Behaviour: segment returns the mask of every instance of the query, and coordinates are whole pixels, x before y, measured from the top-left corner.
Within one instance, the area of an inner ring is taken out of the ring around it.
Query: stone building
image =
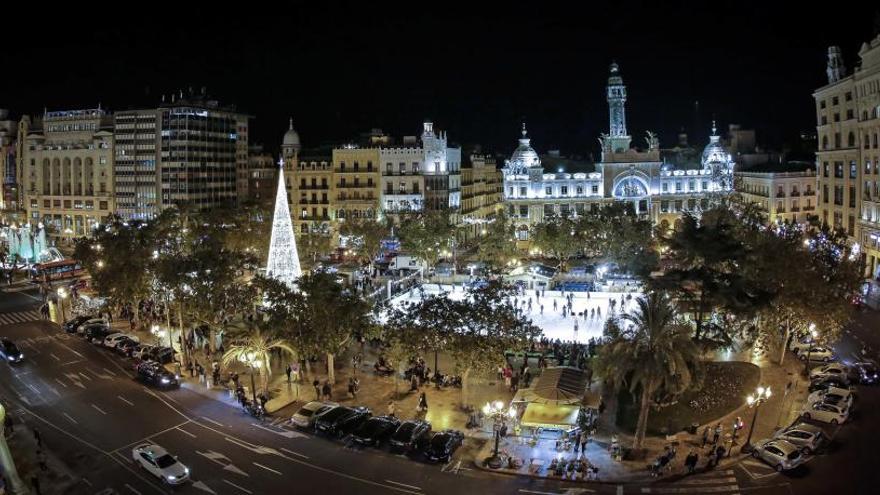
[[[806,223],[810,217],[816,216],[817,201],[816,174],[814,163],[805,162],[790,162],[786,163],[769,163],[753,167],[747,170],[735,172],[735,187],[745,201],[757,204],[767,212],[770,223],[781,223],[786,221],[792,223]]]
[[[495,157],[480,153],[471,153],[463,163],[461,169],[461,198],[460,221],[462,225],[460,232],[461,240],[466,241],[480,236],[485,228],[485,224],[494,220],[498,213],[502,209],[501,190],[503,186],[501,172],[497,167]]]

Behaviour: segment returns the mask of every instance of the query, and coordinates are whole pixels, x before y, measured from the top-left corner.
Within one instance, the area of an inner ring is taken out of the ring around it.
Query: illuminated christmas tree
[[[279,159],[278,181],[268,260],[266,270],[266,276],[282,282],[293,288],[296,281],[302,274],[287,198],[283,169],[284,161]]]

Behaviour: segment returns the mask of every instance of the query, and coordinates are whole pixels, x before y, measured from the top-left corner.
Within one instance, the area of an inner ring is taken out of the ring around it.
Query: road
[[[146,388],[132,378],[131,362],[65,333],[55,325],[38,319],[33,293],[0,293],[0,333],[18,342],[27,359],[17,367],[0,364],[0,397],[10,411],[32,428],[39,428],[45,445],[83,478],[72,493],[92,494],[109,487],[123,494],[171,493],[169,489],[130,462],[131,448],[143,441],[153,441],[167,448],[191,469],[193,482],[174,490],[178,493],[257,494],[325,490],[331,493],[390,494],[520,493],[546,495],[586,493],[634,494],[639,493],[758,493],[859,493],[856,486],[842,492],[816,483],[817,479],[838,480],[843,473],[861,473],[848,479],[874,479],[880,475],[866,467],[871,457],[863,454],[879,440],[863,419],[842,428],[827,456],[817,456],[806,468],[792,475],[779,475],[762,464],[749,460],[732,468],[657,484],[589,484],[488,474],[456,459],[449,465],[439,466],[373,449],[363,450],[277,425],[255,421],[238,410],[187,389],[162,391]],[[873,389],[859,396],[860,408],[866,411],[880,399]]]

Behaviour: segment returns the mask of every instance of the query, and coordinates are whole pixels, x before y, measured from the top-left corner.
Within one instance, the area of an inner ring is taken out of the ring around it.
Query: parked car
[[[114,350],[119,354],[128,357],[130,357],[135,349],[140,345],[137,341],[127,338],[119,342]]]
[[[806,350],[802,350],[798,355],[801,360],[805,360],[827,362],[835,361],[838,359],[830,348],[819,346],[813,346]]]
[[[102,344],[104,347],[111,348],[115,348],[118,344],[127,339],[139,342],[139,338],[133,335],[126,334],[122,333],[116,333],[106,336]]]
[[[140,359],[156,361],[162,364],[166,364],[172,362],[174,359],[174,350],[168,347],[156,346],[152,346],[149,350],[144,351],[140,353]]]
[[[291,423],[300,428],[309,428],[314,426],[314,423],[318,416],[327,411],[339,405],[338,404],[319,401],[312,401],[302,406],[291,418]]]
[[[825,377],[824,378],[820,378],[811,381],[808,388],[809,392],[813,392],[819,390],[824,390],[830,388],[830,387],[847,389],[850,386],[838,377]]]
[[[90,320],[96,319],[94,315],[81,315],[73,318],[69,320],[64,323],[63,328],[67,333],[75,333],[78,327]]]
[[[445,431],[434,433],[424,450],[425,457],[430,461],[448,463],[456,449],[462,445],[464,436],[461,432],[454,430],[445,430]]]
[[[102,318],[91,317],[85,321],[79,323],[75,325],[71,325],[70,333],[75,333],[79,335],[82,335],[87,327],[91,325],[102,324],[100,325],[109,326],[108,322]]]
[[[372,446],[379,446],[394,434],[400,424],[400,420],[393,416],[377,416],[364,420],[352,433],[352,440],[358,444]]]
[[[877,364],[871,361],[861,361],[853,364],[850,368],[850,377],[852,381],[862,385],[873,385],[877,383],[880,378],[880,369]]]
[[[0,340],[0,355],[2,355],[3,359],[9,363],[19,363],[23,360],[24,356],[23,354],[11,340],[4,338]]]
[[[138,344],[133,350],[131,356],[136,359],[140,359],[141,360],[146,359],[149,354],[155,347],[151,345],[145,344]]]
[[[88,326],[83,335],[86,340],[94,344],[101,344],[105,338],[113,333],[114,333],[110,328],[102,324],[96,324]]]
[[[848,408],[843,404],[839,404],[828,402],[817,402],[817,403],[805,405],[801,412],[801,416],[806,419],[813,419],[822,422],[829,423],[835,425],[844,423],[848,416]]]
[[[807,349],[816,344],[809,334],[805,334],[805,335],[793,338],[788,348],[796,354],[800,354],[802,352],[806,352]]]
[[[179,377],[165,369],[162,365],[154,361],[145,361],[138,364],[136,368],[138,380],[157,387],[164,388],[179,387]]]
[[[321,433],[328,435],[340,437],[344,436],[340,429],[343,422],[356,413],[355,409],[343,406],[339,406],[331,409],[325,412],[315,419],[315,431]]]
[[[779,472],[792,469],[803,463],[804,459],[800,449],[795,445],[785,440],[771,439],[766,439],[755,443],[752,452],[752,456],[762,460],[775,468]]]
[[[341,437],[347,436],[357,430],[361,425],[372,417],[372,413],[367,407],[354,407],[355,413],[344,419],[338,427],[338,431]]]
[[[423,449],[431,435],[431,424],[425,421],[415,420],[411,420],[401,423],[390,439],[389,443],[393,451],[404,451],[408,452]]]
[[[838,377],[843,381],[848,382],[849,380],[849,370],[847,366],[841,363],[830,363],[814,369],[810,371],[810,379],[822,378],[831,376]]]
[[[798,423],[779,431],[774,435],[774,439],[786,441],[800,448],[802,453],[807,455],[816,451],[826,439],[826,437],[822,429],[814,425],[806,423]]]
[[[854,395],[850,389],[846,388],[828,387],[828,388],[812,392],[808,397],[806,403],[809,404],[813,404],[819,402],[827,402],[837,404],[843,404],[848,410],[852,406]]]
[[[171,485],[177,485],[186,482],[189,478],[190,471],[186,466],[179,462],[176,456],[172,456],[163,448],[157,444],[149,443],[143,443],[132,448],[132,457],[135,463],[164,482]]]

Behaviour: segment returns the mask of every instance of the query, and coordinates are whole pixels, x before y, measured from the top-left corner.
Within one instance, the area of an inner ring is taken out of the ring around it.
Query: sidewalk
[[[38,447],[34,432],[34,425],[39,429],[40,424],[27,415],[14,414],[15,425],[12,432],[7,438],[7,442],[12,453],[20,478],[30,491],[31,495],[37,495],[35,482],[39,485],[40,493],[44,495],[59,495],[72,493],[75,486],[79,484],[81,478],[47,446]],[[44,460],[44,470],[40,466],[40,459]]]

